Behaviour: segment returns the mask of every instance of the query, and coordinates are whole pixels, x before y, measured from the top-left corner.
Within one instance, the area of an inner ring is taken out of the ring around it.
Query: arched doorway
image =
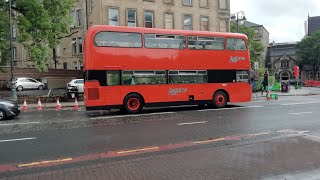
[[[289,72],[281,72],[280,77],[280,79],[281,81],[290,80],[291,76]]]

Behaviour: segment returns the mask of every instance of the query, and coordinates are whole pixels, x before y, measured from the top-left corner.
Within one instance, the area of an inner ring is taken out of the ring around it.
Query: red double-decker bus
[[[106,110],[114,108],[125,110],[130,113],[140,113],[143,107],[160,106],[197,105],[213,105],[218,108],[225,107],[228,102],[243,102],[250,101],[252,92],[249,80],[250,60],[247,37],[241,34],[208,32],[200,31],[170,30],[110,26],[103,25],[90,27],[86,35],[84,49],[85,95],[86,110]]]

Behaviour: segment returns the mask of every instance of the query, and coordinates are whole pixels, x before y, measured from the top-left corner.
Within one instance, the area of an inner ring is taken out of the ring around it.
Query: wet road
[[[139,115],[125,115],[114,112],[105,114],[101,112],[50,111],[36,112],[27,112],[15,119],[8,121],[0,122],[0,164],[17,166],[35,162],[59,159],[76,159],[71,167],[76,163],[88,163],[88,161],[104,161],[101,153],[114,152],[133,153],[129,150],[145,149],[152,151],[156,149],[158,154],[166,154],[166,150],[188,151],[191,142],[201,144],[200,149],[215,146],[222,147],[232,144],[246,143],[249,141],[240,137],[255,136],[253,141],[261,141],[282,135],[289,130],[294,130],[297,135],[302,132],[316,137],[320,132],[320,113],[319,109],[320,101],[320,96],[305,96],[301,97],[284,97],[277,101],[269,101],[261,100],[248,103],[234,104],[224,109],[203,109],[196,107],[186,107],[159,109],[150,109]],[[227,143],[223,142],[215,144],[202,144],[202,141],[224,140],[228,138],[234,140]],[[20,172],[16,171],[2,173],[13,175]],[[116,158],[119,156],[104,155],[109,158]],[[125,156],[121,159],[130,159],[132,156]]]

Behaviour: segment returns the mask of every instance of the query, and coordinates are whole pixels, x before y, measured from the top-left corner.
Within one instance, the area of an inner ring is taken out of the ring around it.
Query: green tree
[[[239,27],[239,33],[245,34],[248,38],[248,42],[250,51],[250,55],[251,63],[253,66],[254,62],[259,62],[260,58],[260,57],[259,53],[263,52],[264,48],[263,44],[260,42],[254,40],[255,36],[255,32],[253,28],[241,25]],[[234,22],[232,22],[231,25],[231,32],[237,33],[237,24]]]
[[[13,0],[13,4],[12,8],[14,12],[14,23],[17,24],[17,41],[23,44],[25,48],[29,49],[31,54],[31,58],[39,71],[47,71],[46,63],[47,63],[49,55],[49,50],[55,48],[63,37],[70,33],[70,27],[71,21],[69,13],[74,4],[74,0]],[[8,48],[8,32],[9,26],[8,21],[4,22],[1,19],[8,19],[8,5],[4,0],[0,0],[0,14],[1,22],[0,33],[0,51],[5,53]]]
[[[5,65],[9,58],[9,24],[8,11],[8,7],[7,3],[3,0],[0,0],[0,39],[0,65]]]
[[[316,79],[316,74],[318,71],[320,67],[320,31],[317,31],[317,32],[313,34],[302,39],[297,45],[297,53],[300,66],[301,65],[305,65],[305,64],[314,66],[313,67],[314,79]]]

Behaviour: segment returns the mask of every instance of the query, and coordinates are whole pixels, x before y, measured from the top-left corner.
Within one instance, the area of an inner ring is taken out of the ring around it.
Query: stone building
[[[316,32],[316,31],[320,31],[320,16],[310,17],[308,15],[308,19],[305,22],[305,33],[306,35],[310,35]]]
[[[267,55],[267,51],[269,44],[269,33],[263,25],[261,25],[248,21],[244,21],[243,24],[245,26],[253,28],[255,32],[255,36],[254,40],[260,42],[261,42],[264,47],[263,53],[262,51],[260,54],[260,60],[259,62],[260,66],[265,67],[267,66],[266,61]]]
[[[48,60],[47,66],[51,69],[69,69],[78,70],[82,68],[83,56],[83,40],[87,29],[93,25],[108,25],[141,27],[175,29],[197,30],[210,31],[218,31],[225,32],[229,31],[230,23],[229,19],[230,15],[230,0],[76,0],[75,8],[70,13],[72,19],[71,32],[70,36],[64,39],[54,52]],[[20,44],[14,43],[15,58],[14,65],[19,68],[33,68],[34,65],[31,61],[28,51]]]
[[[294,71],[294,66],[299,65],[296,53],[296,46],[298,42],[294,42],[290,43],[270,43],[267,54],[267,62],[268,66],[267,67],[270,73],[271,74],[275,76],[278,81],[294,79],[293,73]],[[314,74],[312,66],[308,65],[300,65],[300,76],[299,78],[304,81],[305,80],[312,80],[316,75],[316,79],[320,80],[320,72]]]

